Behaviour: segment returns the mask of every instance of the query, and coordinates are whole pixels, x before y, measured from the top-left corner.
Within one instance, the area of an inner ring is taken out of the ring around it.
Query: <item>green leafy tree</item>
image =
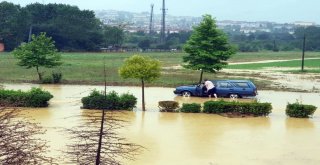
[[[109,46],[113,46],[114,48],[121,47],[122,43],[123,43],[125,38],[125,34],[123,28],[114,26],[110,26],[106,25],[103,28],[103,34],[105,45],[105,47]]]
[[[89,10],[81,10],[76,6],[72,6],[64,4],[46,4],[34,3],[27,5],[23,8],[26,12],[25,19],[27,19],[29,23],[28,28],[32,27],[32,34],[38,34],[41,32],[45,32],[53,38],[56,43],[56,47],[60,50],[83,51],[88,51],[99,50],[98,45],[102,43],[103,39],[102,32],[101,23],[95,16],[94,12]]]
[[[26,19],[22,16],[24,16],[19,5],[15,5],[12,3],[8,3],[10,2],[2,1],[4,2],[0,2],[0,43],[1,41],[5,44],[6,50],[10,51],[14,49],[21,42],[25,36],[26,29],[23,27],[26,27]]]
[[[40,67],[52,68],[53,67],[61,65],[61,55],[57,53],[57,49],[55,47],[54,42],[51,38],[46,36],[46,33],[42,33],[38,36],[32,35],[32,41],[28,43],[22,45],[16,48],[13,52],[14,56],[18,59],[19,59],[18,65],[21,66],[28,68],[26,69],[32,68],[36,68],[39,78],[40,82],[42,79],[43,72],[40,71]]]
[[[222,31],[218,29],[215,20],[209,15],[204,15],[203,19],[199,25],[194,27],[194,31],[189,39],[185,45],[184,50],[188,55],[183,57],[183,61],[187,63],[183,67],[194,70],[201,70],[200,81],[201,83],[202,79],[203,72],[211,72],[215,73],[215,72],[220,70],[228,64],[226,62],[235,51],[227,41],[227,37]]]
[[[131,78],[138,79],[141,81],[142,89],[142,110],[145,111],[145,105],[144,90],[145,82],[151,82],[160,77],[160,69],[161,71],[160,62],[157,60],[153,59],[149,57],[145,57],[140,55],[134,55],[126,60],[123,66],[119,69],[119,73],[121,77],[125,78]]]
[[[150,48],[151,42],[149,39],[147,39],[140,41],[138,44],[138,46],[142,49],[143,49],[144,52],[146,49]]]

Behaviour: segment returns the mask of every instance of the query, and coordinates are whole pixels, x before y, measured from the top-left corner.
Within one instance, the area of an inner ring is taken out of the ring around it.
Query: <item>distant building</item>
[[[309,22],[299,21],[292,23],[279,23],[263,21],[252,22],[248,21],[217,20],[216,23],[219,29],[226,31],[233,32],[238,32],[242,33],[247,34],[258,32],[275,32],[273,31],[282,32],[287,32],[293,35],[295,27],[304,26],[319,26],[313,22]],[[133,13],[131,12],[110,10],[101,10],[95,12],[97,16],[105,25],[116,26],[124,23],[128,25],[123,28],[129,32],[135,32],[142,31],[148,34],[149,30],[149,21],[150,13],[148,12]],[[203,17],[179,16],[175,16],[167,15],[166,18],[167,31],[170,33],[177,33],[181,31],[189,31],[193,30],[193,26],[197,26],[201,21]],[[160,33],[161,27],[161,14],[154,14],[154,27],[154,32]]]
[[[305,22],[301,21],[297,21],[293,23],[295,26],[314,26],[317,24],[314,22]]]

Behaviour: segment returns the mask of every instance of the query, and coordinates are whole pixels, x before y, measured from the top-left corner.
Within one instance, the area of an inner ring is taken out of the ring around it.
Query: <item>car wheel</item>
[[[183,97],[190,97],[191,96],[191,92],[187,91],[183,91],[182,94]]]
[[[236,99],[239,98],[239,95],[237,94],[231,94],[228,96],[232,99]]]

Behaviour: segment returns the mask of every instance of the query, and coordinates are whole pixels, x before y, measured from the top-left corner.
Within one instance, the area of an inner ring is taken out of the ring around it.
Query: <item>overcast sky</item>
[[[320,23],[320,0],[166,0],[166,8],[168,9],[167,13],[170,15],[181,16],[200,16],[204,14],[210,14],[218,20],[254,21],[272,21],[282,23],[289,23],[297,21],[303,21]],[[50,3],[61,3],[75,5],[82,9],[98,10],[103,9],[107,10],[110,9],[137,12],[150,11],[150,6],[153,2],[154,6],[154,14],[161,14],[160,8],[162,7],[162,0],[5,0],[23,6],[27,4],[38,2],[47,4]]]

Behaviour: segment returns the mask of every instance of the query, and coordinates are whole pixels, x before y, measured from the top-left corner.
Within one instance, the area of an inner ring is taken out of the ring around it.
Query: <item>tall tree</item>
[[[127,78],[131,78],[138,79],[141,81],[142,89],[142,110],[145,111],[145,99],[144,90],[145,82],[151,82],[160,77],[160,70],[161,70],[159,61],[151,58],[150,57],[146,57],[139,55],[135,55],[127,59],[122,67],[120,67],[119,72],[120,76],[126,79]]]
[[[94,12],[89,10],[80,10],[77,6],[73,6],[62,4],[48,4],[46,5],[38,3],[27,5],[24,9],[29,13],[25,16],[29,21],[29,26],[32,26],[32,30],[33,34],[38,34],[41,32],[45,32],[49,35],[55,40],[57,48],[60,50],[75,50],[90,51],[98,49],[98,45],[102,43],[102,32],[101,23],[95,16]]]
[[[61,55],[57,53],[57,49],[55,47],[54,42],[51,37],[46,37],[46,33],[42,33],[38,36],[32,35],[32,41],[28,43],[22,45],[16,48],[13,52],[14,56],[18,59],[19,59],[18,65],[25,67],[28,69],[31,68],[36,68],[37,73],[39,78],[39,81],[42,81],[42,78],[43,72],[40,71],[40,67],[52,68],[53,67],[61,65]]]
[[[226,62],[235,51],[227,41],[227,37],[222,31],[218,29],[215,21],[211,15],[204,15],[202,20],[198,26],[194,27],[194,31],[189,39],[185,45],[184,50],[188,55],[183,57],[183,61],[187,63],[183,67],[194,70],[201,70],[201,73],[199,83],[202,81],[202,76],[204,71],[207,72],[211,72],[215,73],[215,72],[220,70],[228,64]]]
[[[22,19],[22,14],[20,6],[9,3],[5,1],[1,2],[0,3],[0,41],[1,41],[5,44],[6,50],[10,51],[11,50],[12,50],[23,40],[25,36],[24,31],[25,33],[25,29],[24,27],[26,22],[25,19]]]
[[[115,48],[121,47],[122,43],[123,44],[125,37],[124,30],[119,26],[120,27],[114,26],[110,26],[106,25],[103,27],[103,31],[104,43],[105,41],[104,45],[105,47],[112,46]]]

